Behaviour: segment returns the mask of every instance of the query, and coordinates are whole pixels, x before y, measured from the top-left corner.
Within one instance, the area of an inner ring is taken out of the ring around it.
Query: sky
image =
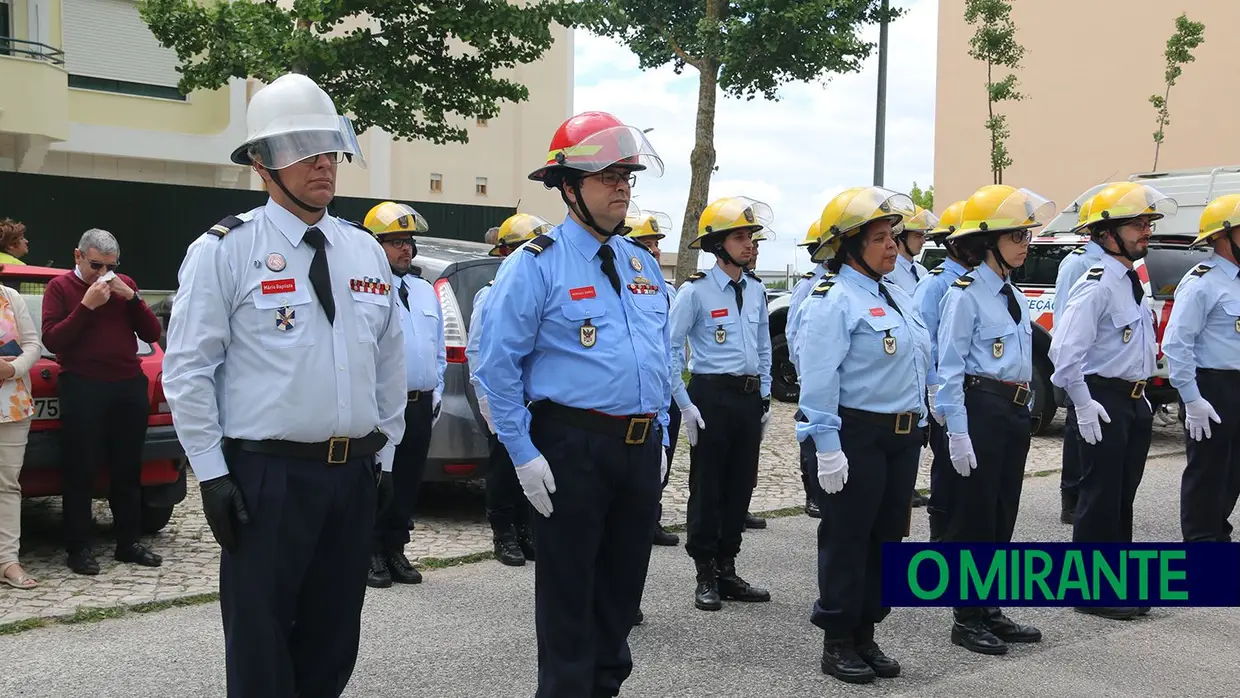
[[[715,141],[718,170],[712,175],[710,199],[738,195],[760,200],[773,208],[775,240],[761,243],[759,271],[783,270],[790,263],[800,272],[813,267],[806,252],[796,246],[831,197],[847,188],[872,184],[877,80],[877,25],[862,32],[876,46],[860,73],[830,76],[818,83],[790,83],[781,88],[779,101],[718,98]],[[669,65],[650,71],[639,70],[636,57],[620,43],[578,31],[575,37],[574,111],[600,110],[610,112],[629,125],[654,129],[647,136],[666,168],[662,178],[640,175],[633,193],[636,206],[669,214],[674,224],[673,237],[679,237],[689,185],[689,157],[694,139],[698,76],[690,66],[678,77]],[[932,184],[937,10],[937,0],[894,0],[891,5],[907,9],[906,14],[889,26],[884,187],[907,193],[915,181],[923,188]],[[708,266],[714,259],[702,256],[699,266]]]

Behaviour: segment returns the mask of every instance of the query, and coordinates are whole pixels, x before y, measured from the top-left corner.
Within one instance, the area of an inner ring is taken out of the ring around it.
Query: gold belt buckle
[[[1132,399],[1140,399],[1143,395],[1147,380],[1139,380],[1134,383],[1130,396]]]
[[[743,385],[743,393],[748,394],[752,393],[758,390],[760,386],[760,380],[758,377],[750,376],[746,376]]]
[[[333,465],[343,464],[347,462],[350,443],[350,437],[332,437],[328,443],[328,454],[327,463]],[[337,457],[338,451],[340,455]]]
[[[420,398],[421,392],[419,391],[413,391],[408,394],[408,402],[417,402]]]
[[[909,412],[896,414],[895,434],[900,435],[906,435],[911,433],[913,422],[913,413]]]
[[[625,443],[631,445],[638,445],[644,443],[649,432],[652,419],[649,417],[637,417],[630,420],[627,429],[625,439]],[[634,436],[634,430],[636,426],[641,426],[640,436]]]
[[[1015,394],[1013,398],[1013,402],[1023,407],[1027,405],[1030,397],[1030,394],[1028,388],[1025,384],[1018,384],[1016,388]]]

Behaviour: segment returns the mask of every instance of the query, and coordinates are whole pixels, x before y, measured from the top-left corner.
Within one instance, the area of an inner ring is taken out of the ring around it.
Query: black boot
[[[861,684],[873,682],[877,676],[875,670],[861,658],[856,649],[854,640],[850,638],[843,639],[824,637],[823,653],[821,660],[821,669],[824,674],[830,675],[846,683]]]
[[[654,545],[661,546],[674,547],[679,545],[679,538],[676,534],[666,531],[662,524],[657,524],[653,541]]]
[[[719,558],[716,570],[716,576],[720,598],[729,600],[747,602],[770,602],[770,594],[768,590],[751,585],[736,574],[734,558]]]
[[[1061,523],[1070,525],[1074,524],[1076,510],[1078,503],[1078,492],[1061,489],[1061,514],[1060,519]]]
[[[745,528],[750,529],[763,529],[767,528],[767,523],[766,519],[759,517],[747,512],[745,520]]]
[[[927,506],[929,501],[928,497],[914,490],[911,499],[911,506],[915,508],[923,507]]]
[[[853,633],[854,642],[857,653],[863,661],[873,669],[877,677],[884,678],[894,678],[899,676],[901,669],[900,664],[895,660],[886,656],[874,640],[874,625],[870,623],[862,623]]]
[[[524,526],[518,526],[516,530],[516,536],[518,544],[526,561],[533,562],[536,560],[536,556],[535,547],[533,539],[532,529],[528,525]]]
[[[991,632],[983,623],[984,609],[978,608],[963,608],[954,610],[955,620],[951,632],[951,642],[968,650],[976,653],[988,655],[999,655],[1006,654],[1008,650],[1007,644]]]
[[[420,584],[423,580],[421,573],[410,562],[401,549],[387,553],[384,557],[392,582],[403,584]]]
[[[371,555],[371,561],[367,581],[367,586],[374,588],[387,588],[392,586],[392,579],[383,554],[376,553]]]
[[[704,560],[695,560],[697,586],[695,590],[695,605],[699,610],[712,611],[717,611],[722,608],[722,604],[716,576],[714,561],[709,558]]]
[[[986,608],[982,624],[994,635],[1001,640],[1008,643],[1036,643],[1041,641],[1042,637],[1041,631],[1033,626],[1018,624],[1003,614],[1002,609],[995,607]]]
[[[821,518],[821,510],[815,498],[811,495],[806,495],[805,510],[806,515],[812,518]]]
[[[515,531],[511,527],[506,530],[498,531],[493,531],[493,556],[503,564],[509,566],[523,566],[527,561]]]
[[[1141,615],[1141,608],[1137,607],[1076,607],[1075,611],[1085,614],[1093,615],[1112,620],[1131,620]]]

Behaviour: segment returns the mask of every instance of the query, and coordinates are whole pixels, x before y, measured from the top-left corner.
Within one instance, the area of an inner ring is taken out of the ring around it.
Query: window
[[[5,0],[0,0],[0,55],[10,55],[11,53],[9,42],[3,39],[11,38],[10,27],[11,29],[11,8],[9,3]]]
[[[1076,244],[1030,244],[1028,248],[1028,254],[1024,263],[1020,268],[1013,270],[1011,278],[1013,283],[1022,288],[1027,286],[1049,288],[1054,288],[1057,279],[1059,266],[1063,259],[1080,245]]]
[[[432,173],[430,176],[430,191],[436,193],[442,193],[443,187],[442,174],[436,173]]]
[[[488,126],[489,119],[481,117],[477,117],[476,122],[477,126],[484,128]]]
[[[477,177],[475,187],[476,194],[483,196],[487,195],[487,177]]]
[[[161,45],[139,15],[136,2],[129,0],[64,0],[62,7],[64,54],[71,87],[185,101],[177,88],[180,77],[176,69],[179,63],[175,52]]]
[[[1173,298],[1177,286],[1187,272],[1197,264],[1209,257],[1211,253],[1209,248],[1189,248],[1185,246],[1158,244],[1151,244],[1144,262],[1149,275],[1151,289],[1154,298],[1161,300]]]

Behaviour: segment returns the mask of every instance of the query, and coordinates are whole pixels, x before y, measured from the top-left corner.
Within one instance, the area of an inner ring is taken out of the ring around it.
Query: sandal
[[[16,589],[25,590],[33,589],[38,586],[38,581],[33,577],[26,573],[19,563],[12,563],[6,567],[0,575],[0,580],[12,587]],[[20,570],[19,574],[15,577],[9,575],[9,571],[15,567]]]

